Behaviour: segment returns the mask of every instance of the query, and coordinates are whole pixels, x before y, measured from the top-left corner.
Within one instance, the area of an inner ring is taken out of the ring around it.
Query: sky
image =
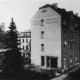
[[[5,23],[5,29],[8,30],[8,27],[11,21],[12,16],[14,19],[15,24],[16,22],[17,30],[20,31],[24,31],[30,29],[31,29],[31,20],[32,18],[35,14],[39,8],[40,7],[41,7],[46,4],[50,4],[57,3],[58,7],[60,8],[64,8],[68,11],[72,10],[74,13],[78,13],[80,17],[80,0],[0,0],[0,24],[3,23]]]

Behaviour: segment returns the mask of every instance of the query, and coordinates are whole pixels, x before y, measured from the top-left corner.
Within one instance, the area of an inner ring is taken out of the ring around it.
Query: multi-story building
[[[18,39],[20,43],[19,47],[21,50],[22,55],[26,61],[26,57],[27,59],[29,57],[30,59],[31,47],[31,32],[32,31],[29,30],[19,33]]]
[[[73,11],[67,11],[64,9],[59,8],[57,7],[57,3],[51,5],[47,4],[43,6],[42,7],[41,6],[35,15],[34,15],[31,21],[31,63],[33,63],[33,64],[42,66],[46,67],[50,67],[58,69],[66,69],[71,67],[79,63],[80,63],[80,56],[79,52],[80,52],[79,50],[80,46],[79,47],[80,41],[79,43],[80,34],[79,36],[80,32],[80,17],[76,14],[78,13],[74,14],[73,15]]]

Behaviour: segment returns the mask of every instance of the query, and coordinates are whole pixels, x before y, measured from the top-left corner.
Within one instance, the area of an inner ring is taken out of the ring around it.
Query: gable
[[[50,7],[45,8],[39,9],[33,17],[32,19],[36,19],[41,18],[54,16],[60,16],[60,14]]]

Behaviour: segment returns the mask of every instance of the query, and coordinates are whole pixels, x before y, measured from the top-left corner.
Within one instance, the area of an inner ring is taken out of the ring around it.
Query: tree
[[[1,24],[0,25],[0,49],[4,49],[5,39],[5,35],[6,31],[5,33],[4,29],[5,28],[3,24],[5,24],[3,23]]]
[[[5,47],[7,50],[5,54],[6,58],[4,60],[5,65],[4,70],[6,71],[10,71],[10,70],[14,72],[16,72],[14,71],[18,72],[22,70],[22,65],[23,61],[21,56],[20,49],[18,47],[19,43],[18,38],[18,34],[15,23],[13,20],[13,19],[12,17],[9,29],[7,32],[6,37],[6,42]]]

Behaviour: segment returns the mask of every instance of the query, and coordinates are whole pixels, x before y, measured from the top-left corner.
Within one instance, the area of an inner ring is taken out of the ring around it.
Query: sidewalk
[[[58,77],[51,79],[52,80],[63,80],[66,76],[67,78],[67,74],[63,74]]]
[[[68,71],[65,73],[59,76],[52,79],[50,80],[62,80],[67,77],[68,77],[68,74],[72,72],[74,72],[80,68],[80,65],[77,66],[69,71]]]

